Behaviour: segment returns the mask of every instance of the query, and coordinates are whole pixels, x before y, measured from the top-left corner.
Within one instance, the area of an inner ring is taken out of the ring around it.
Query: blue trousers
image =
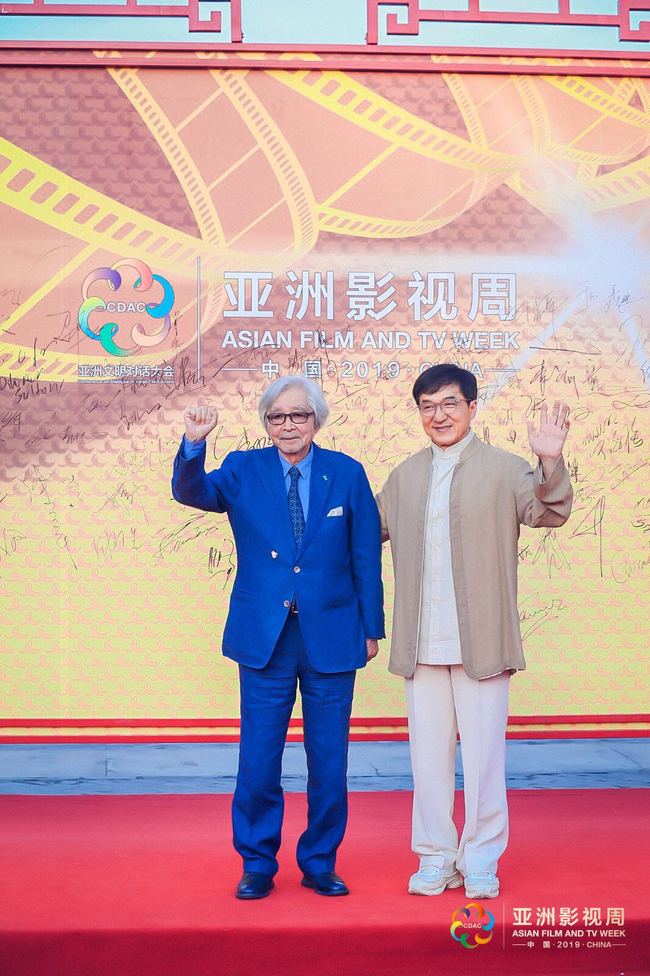
[[[240,665],[241,733],[238,773],[232,808],[234,846],[243,859],[244,870],[274,875],[278,869],[277,853],[280,846],[284,801],[281,779],[282,756],[298,682],[300,683],[308,774],[307,792],[309,821],[297,845],[297,861],[303,872],[312,874],[333,871],[338,847],[343,839],[347,821],[347,763],[349,724],[356,671],[320,674],[311,667],[300,632],[298,615],[290,614],[268,665],[260,670]]]

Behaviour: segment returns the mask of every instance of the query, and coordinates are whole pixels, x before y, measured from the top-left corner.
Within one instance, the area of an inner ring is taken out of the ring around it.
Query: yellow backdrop
[[[492,443],[530,457],[525,428],[543,404],[566,398],[573,408],[568,457],[575,488],[575,512],[562,530],[523,531],[520,548],[520,608],[528,670],[512,683],[512,715],[556,719],[538,728],[648,730],[641,717],[646,700],[650,491],[648,487],[650,163],[650,87],[639,79],[323,71],[307,70],[121,69],[3,69],[0,111],[0,324],[0,361],[2,668],[4,732],[13,736],[109,734],[88,720],[117,720],[112,733],[152,735],[231,735],[238,710],[236,667],[220,656],[220,640],[236,559],[226,518],[183,509],[171,500],[169,480],[185,407],[199,400],[217,403],[221,420],[207,457],[216,466],[228,450],[265,444],[255,408],[263,386],[278,374],[305,373],[321,381],[333,414],[319,441],[361,459],[376,489],[398,461],[425,444],[409,391],[421,367],[453,360],[475,371],[481,394],[475,430]],[[383,654],[359,679],[354,714],[374,733],[405,713],[401,681],[387,673]],[[389,627],[393,585],[389,557],[385,574]]]

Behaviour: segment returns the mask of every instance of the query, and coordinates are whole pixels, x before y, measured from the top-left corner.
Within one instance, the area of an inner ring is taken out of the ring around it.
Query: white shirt
[[[449,494],[454,469],[463,452],[474,436],[471,430],[462,440],[444,450],[432,443],[432,472],[427,511],[417,662],[424,664],[462,664],[455,594],[452,571],[449,526]]]

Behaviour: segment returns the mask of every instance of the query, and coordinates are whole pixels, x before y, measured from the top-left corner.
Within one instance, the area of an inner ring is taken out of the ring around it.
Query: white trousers
[[[468,677],[462,665],[418,665],[412,678],[406,680],[406,689],[411,759],[414,783],[412,831],[412,850],[420,857],[420,867],[437,866],[449,874],[455,866],[464,874],[488,871],[496,874],[499,859],[508,844],[508,814],[505,781],[505,734],[508,712],[509,672],[479,681]],[[456,731],[460,734],[464,780],[465,822],[460,842],[452,817],[455,781]]]

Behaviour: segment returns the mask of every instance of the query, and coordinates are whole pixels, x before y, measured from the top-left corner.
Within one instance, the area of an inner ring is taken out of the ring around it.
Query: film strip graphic
[[[318,206],[321,229],[333,233],[371,238],[394,238],[420,236],[435,230],[449,222],[449,216],[409,221],[387,220],[342,210],[331,205],[334,200],[388,160],[399,149],[432,161],[444,163],[467,172],[472,204],[481,196],[490,178],[505,179],[515,171],[516,164],[511,155],[492,150],[475,126],[474,135],[479,135],[479,144],[459,137],[421,119],[374,92],[351,75],[340,72],[297,71],[293,72],[269,72],[276,80],[356,127],[377,137],[385,146],[381,153],[357,172],[352,179],[329,196],[327,204]]]
[[[221,276],[226,262],[242,269],[259,267],[262,259],[270,270],[285,271],[291,261],[311,252],[321,231],[368,238],[417,237],[453,221],[475,203],[491,187],[504,182],[552,218],[557,205],[548,190],[537,188],[520,173],[525,156],[491,147],[481,119],[480,101],[469,76],[445,76],[468,131],[466,138],[445,131],[383,97],[349,74],[314,70],[257,72],[209,70],[213,91],[204,93],[187,118],[172,123],[169,115],[177,81],[173,72],[159,76],[155,96],[144,71],[115,67],[108,71],[155,139],[182,188],[196,220],[198,237],[180,231],[118,202],[6,141],[0,139],[0,202],[77,242],[78,250],[65,267],[38,287],[2,325],[6,332],[98,250],[155,262],[162,271],[194,278],[199,259],[207,294],[203,328],[213,324],[222,307]],[[562,191],[580,200],[582,206],[601,211],[650,198],[650,157],[640,153],[650,142],[650,93],[641,79],[624,79],[608,89],[588,78],[548,76],[542,79],[514,77],[507,81],[518,93],[520,114],[533,129],[533,141],[546,155],[574,166],[574,181]],[[378,148],[324,198],[316,201],[308,176],[291,144],[264,106],[264,76],[353,128],[374,135]],[[426,214],[440,204],[437,188],[423,185],[421,216],[411,220],[388,219],[380,214],[356,213],[339,205],[342,195],[390,165],[399,167],[398,152],[431,163],[440,163],[458,174],[453,194],[463,191],[462,201],[444,200],[445,213]],[[635,152],[610,155],[577,147],[581,132],[568,144],[553,143],[551,121],[544,97],[547,86],[590,109],[583,128],[586,133],[602,120],[617,124],[635,139]],[[268,184],[276,192],[267,208],[243,225],[225,231],[215,194],[230,176],[236,176],[254,155],[263,159]],[[225,121],[214,116],[217,105],[238,123],[239,139],[234,160],[220,175],[208,177],[209,142],[190,153],[182,134],[190,122],[210,132]],[[259,250],[242,247],[270,212],[282,207],[287,211],[289,232],[261,259]],[[46,349],[37,366],[42,377],[66,376],[80,360]],[[25,373],[24,345],[7,342],[0,345],[0,373]],[[619,159],[620,168],[599,175],[600,168]]]
[[[4,332],[11,330],[30,309],[100,249],[155,263],[161,270],[194,278],[198,259],[207,291],[201,326],[207,330],[217,318],[223,305],[222,273],[227,263],[250,269],[260,263],[260,254],[236,250],[236,240],[254,228],[249,224],[227,240],[201,169],[201,161],[196,161],[185,146],[178,126],[173,127],[162,107],[143,82],[137,71],[126,69],[109,69],[111,77],[121,88],[160,147],[179,182],[192,209],[201,238],[195,238],[115,201],[0,138],[0,202],[88,245],[1,324]],[[234,112],[245,121],[250,137],[232,170],[233,174],[256,150],[265,156],[281,193],[276,203],[287,207],[294,235],[277,254],[268,255],[270,270],[277,270],[284,261],[308,252],[316,241],[318,230],[315,207],[306,175],[292,150],[246,83],[244,73],[211,72],[215,93],[228,99]],[[0,344],[0,373],[18,375],[37,370],[41,378],[70,379],[79,359],[46,349],[37,361],[25,362],[24,346],[6,342]],[[208,124],[213,99],[207,99],[192,112],[195,121]],[[168,94],[171,98],[177,79],[171,75]]]
[[[598,174],[605,161],[602,153],[577,148],[573,145],[556,143],[552,138],[549,119],[539,97],[538,86],[529,84],[530,78],[518,77],[515,84],[521,91],[535,125],[536,144],[558,162],[568,161],[577,167],[579,179],[573,188],[564,185],[563,194],[594,212],[607,210],[647,200],[650,196],[650,154],[626,163],[630,152],[608,154],[607,165],[620,164],[619,168],[608,173]],[[544,83],[591,109],[599,118],[613,120],[638,131],[641,145],[647,150],[650,140],[648,129],[650,117],[650,92],[643,82],[639,83],[634,79],[626,79],[617,84],[615,92],[607,92],[595,82],[576,76],[545,76]],[[539,193],[516,176],[508,185],[533,205],[550,214],[554,208],[548,193]],[[643,108],[636,108],[629,103],[636,97]]]
[[[510,154],[496,151],[487,143],[473,99],[464,80],[458,75],[445,76],[467,126],[471,141],[464,140],[422,120],[380,96],[344,72],[297,71],[293,72],[269,72],[277,80],[351,123],[382,139],[390,147],[356,175],[357,181],[386,160],[389,153],[397,148],[466,170],[473,189],[464,210],[482,195],[489,177],[497,177],[509,182],[520,166],[520,160]],[[590,164],[594,176],[576,185],[575,196],[592,209],[607,209],[646,199],[650,196],[650,155],[624,166],[620,170],[601,176],[595,175],[605,160],[602,155],[552,143],[551,154],[581,165]],[[643,84],[629,78],[621,82],[615,94],[607,93],[594,79],[546,76],[543,81],[593,110],[598,117],[613,119],[639,130],[640,137],[649,145],[650,94]],[[327,232],[368,237],[410,237],[428,233],[449,222],[449,218],[414,221],[387,221],[320,205],[320,227]],[[549,147],[551,140],[547,117],[537,96],[540,81],[528,79],[514,79],[520,85],[527,109],[531,105],[537,129],[536,139]],[[545,197],[523,189],[515,183],[517,191],[544,210],[554,212]],[[628,101],[637,94],[644,110],[633,108]]]

